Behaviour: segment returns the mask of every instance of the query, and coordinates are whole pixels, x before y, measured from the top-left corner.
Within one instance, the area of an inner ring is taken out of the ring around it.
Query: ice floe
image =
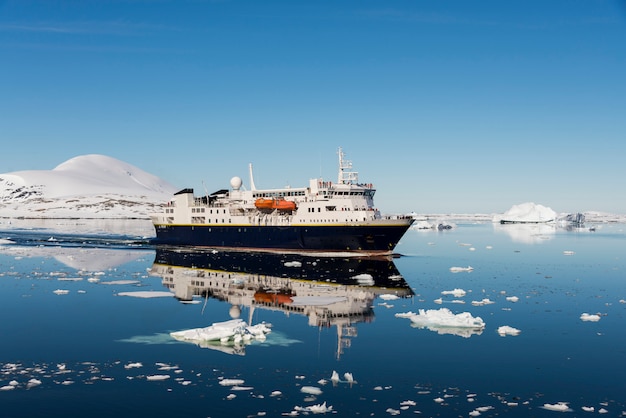
[[[455,297],[463,297],[466,295],[466,291],[462,289],[458,288],[455,288],[455,289],[447,291],[442,291],[441,294],[444,295],[452,295]]]
[[[474,270],[472,266],[462,267],[454,266],[449,269],[452,273],[465,272],[470,272]]]
[[[382,294],[378,296],[384,300],[395,300],[400,299],[400,297],[396,295],[392,294]]]
[[[512,336],[516,336],[520,334],[521,330],[508,326],[504,325],[506,326],[500,326],[497,330],[498,334],[502,336],[506,336],[508,335]]]
[[[146,376],[146,380],[151,381],[161,381],[166,380],[170,378],[170,375],[161,374],[158,374],[154,375],[150,375]]]
[[[322,413],[326,414],[325,413],[333,411],[333,407],[331,406],[327,406],[325,402],[321,404],[317,404],[304,407],[296,406],[293,410],[300,412],[309,412],[315,414]]]
[[[236,386],[241,385],[246,382],[242,379],[222,379],[218,382],[222,386]]]
[[[318,387],[312,386],[302,386],[300,390],[303,394],[304,393],[312,395],[320,395],[322,394],[322,390]]]
[[[397,317],[410,319],[413,327],[424,328],[444,334],[451,334],[468,337],[475,333],[480,333],[485,327],[484,321],[479,317],[474,317],[468,312],[463,312],[455,314],[446,308],[441,308],[437,310],[432,309],[428,310],[421,309],[416,313],[411,312],[394,314]]]
[[[271,332],[271,324],[261,323],[253,326],[249,326],[241,319],[228,320],[230,321],[218,322],[203,328],[197,328],[174,332],[170,333],[171,336],[179,341],[190,342],[205,347],[204,343],[212,341],[218,341],[223,344],[233,342],[236,344],[249,342],[251,339],[264,340],[266,334]]]
[[[483,298],[482,300],[478,301],[473,301],[470,303],[474,306],[482,306],[491,304],[496,303],[487,298]]]
[[[569,407],[567,402],[560,402],[553,404],[546,403],[541,407],[544,409],[552,411],[561,412],[570,412],[573,410]]]
[[[591,322],[595,322],[599,321],[601,317],[600,316],[599,314],[593,314],[583,313],[582,315],[581,313],[580,319],[583,321]]]
[[[120,292],[116,294],[119,296],[124,296],[140,298],[150,298],[169,297],[173,297],[174,295],[173,293],[164,291],[136,291],[132,292]]]

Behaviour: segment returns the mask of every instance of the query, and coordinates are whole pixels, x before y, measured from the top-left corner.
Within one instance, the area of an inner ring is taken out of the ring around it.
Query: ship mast
[[[340,146],[338,151],[339,159],[339,163],[338,184],[353,184],[358,183],[358,172],[352,171],[352,162],[348,160],[344,160],[344,154]]]

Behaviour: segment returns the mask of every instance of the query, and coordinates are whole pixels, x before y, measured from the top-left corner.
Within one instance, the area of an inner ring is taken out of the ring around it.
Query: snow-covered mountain
[[[150,213],[160,210],[161,205],[168,200],[177,188],[165,181],[134,166],[111,157],[95,154],[74,157],[51,170],[38,170],[22,171],[0,174],[0,217],[51,218],[147,218]]]

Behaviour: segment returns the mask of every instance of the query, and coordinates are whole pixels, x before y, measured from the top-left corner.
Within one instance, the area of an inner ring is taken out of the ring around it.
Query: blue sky
[[[626,0],[479,1],[458,0],[318,1],[204,1],[132,0],[86,1],[0,0],[0,173],[51,168],[75,156],[94,153],[116,157],[182,187],[214,190],[227,186],[231,176],[240,175],[248,185],[247,166],[253,162],[257,188],[304,186],[310,177],[336,178],[337,150],[341,145],[363,181],[377,185],[376,205],[385,212],[450,213],[500,213],[521,202],[537,202],[560,212],[596,210],[626,214]]]

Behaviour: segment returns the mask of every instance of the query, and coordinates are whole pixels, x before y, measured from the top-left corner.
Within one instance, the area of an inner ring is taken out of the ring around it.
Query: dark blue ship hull
[[[398,224],[372,225],[302,226],[290,226],[280,227],[276,226],[182,225],[155,225],[156,235],[155,244],[178,245],[276,250],[309,251],[354,251],[378,253],[391,253],[411,224],[407,222]]]

